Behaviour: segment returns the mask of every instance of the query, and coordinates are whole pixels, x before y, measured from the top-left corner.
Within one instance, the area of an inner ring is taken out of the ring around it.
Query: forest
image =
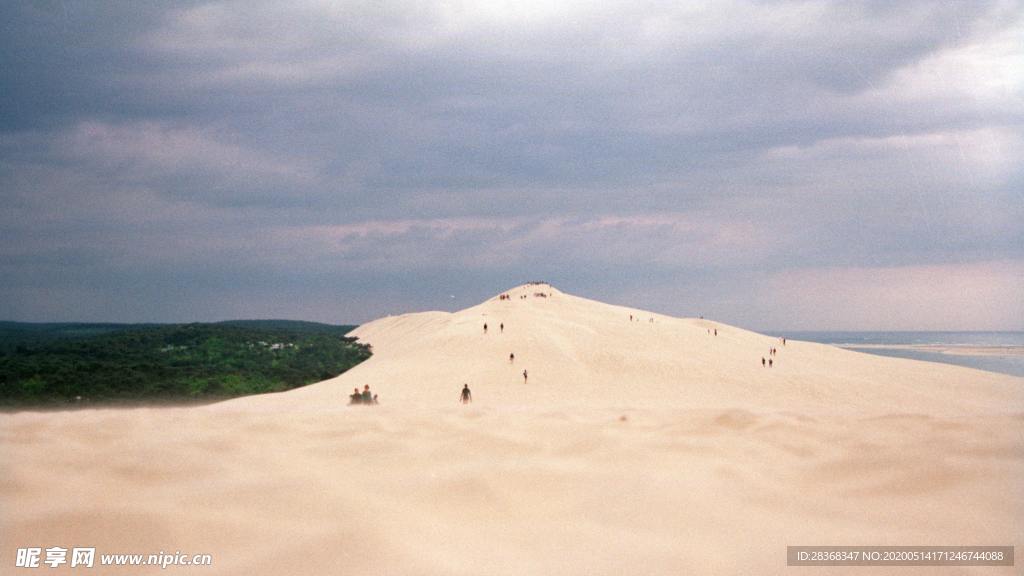
[[[40,324],[0,322],[0,405],[10,407],[89,405],[105,403],[200,402],[252,394],[286,390],[337,376],[371,356],[370,347],[344,336],[355,327],[270,319],[213,323],[171,324]]]

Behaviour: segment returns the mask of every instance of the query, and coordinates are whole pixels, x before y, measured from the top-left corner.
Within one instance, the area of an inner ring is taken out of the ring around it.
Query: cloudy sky
[[[181,321],[235,318],[287,318],[353,323],[408,310],[463,308],[527,280],[542,279],[578,295],[680,315],[700,315],[758,329],[1024,329],[1024,3],[1013,1],[794,1],[648,2],[496,1],[77,2],[3,2],[0,15],[0,319],[35,321]]]

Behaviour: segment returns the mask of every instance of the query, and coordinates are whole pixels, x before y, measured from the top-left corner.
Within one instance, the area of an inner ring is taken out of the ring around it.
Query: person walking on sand
[[[468,384],[464,384],[464,387],[461,392],[461,396],[460,400],[462,404],[472,403],[472,395],[470,390]]]
[[[761,357],[762,367],[765,367],[766,363],[766,361],[765,357]]]
[[[514,363],[515,357],[514,353],[510,353],[509,359],[510,363]]]
[[[522,374],[523,374],[524,379],[524,383],[526,383],[528,380],[528,373],[526,369],[524,369]]]
[[[500,329],[500,333],[503,333],[504,325],[502,322],[499,327]]]
[[[357,405],[362,403],[362,396],[357,386],[354,390],[353,394],[350,395],[350,405]]]
[[[487,323],[484,323],[483,326],[483,331],[486,336],[488,330],[488,326]]]
[[[373,395],[370,390],[369,385],[365,385],[361,396],[361,400],[363,404],[372,405],[373,403]]]
[[[773,365],[773,361],[770,357],[768,360],[768,366],[770,369]]]

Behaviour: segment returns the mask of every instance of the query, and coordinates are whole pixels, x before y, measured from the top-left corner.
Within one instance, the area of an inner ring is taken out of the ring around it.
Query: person
[[[376,405],[379,403],[377,394],[375,394],[374,393],[372,402],[375,406]]]
[[[717,328],[715,329],[714,330],[714,336],[717,336],[718,334]]]
[[[369,388],[369,385],[365,385],[361,396],[361,400],[363,404],[369,405],[373,404],[373,396]]]
[[[514,363],[515,357],[514,353],[510,353],[509,359],[510,363]]]
[[[762,363],[762,367],[765,367],[766,363],[766,361],[765,357],[762,357],[761,359]]]
[[[787,345],[786,344],[786,338],[784,337],[783,336],[782,341],[783,346]]]
[[[500,333],[503,333],[504,325],[502,322],[499,327],[500,329]]]
[[[464,387],[461,392],[461,403],[467,404],[472,402],[472,395],[470,390],[468,384],[464,384]]]
[[[768,360],[768,366],[769,368],[772,367],[773,363],[773,361],[770,357]]]
[[[362,403],[362,396],[357,386],[354,390],[353,394],[350,395],[350,405],[357,405]]]
[[[486,322],[485,324],[484,322],[483,329],[484,334],[486,334],[488,330],[488,326]]]
[[[528,373],[526,369],[523,370],[524,383],[527,382],[528,378]]]

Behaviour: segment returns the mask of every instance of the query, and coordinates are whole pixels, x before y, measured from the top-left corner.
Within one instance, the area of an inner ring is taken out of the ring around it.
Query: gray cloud
[[[22,319],[170,320],[275,315],[354,322],[397,310],[464,306],[520,281],[542,276],[578,293],[680,313],[714,313],[723,319],[760,327],[943,327],[1024,329],[1015,277],[1024,259],[1024,24],[1020,2],[721,2],[710,7],[675,3],[515,3],[443,4],[310,2],[6,3],[0,10],[0,227],[9,241],[0,247],[0,317]],[[992,302],[974,327],[949,311],[954,297],[936,289],[926,274],[988,278]],[[878,291],[852,274],[922,293],[937,317]],[[845,301],[807,294],[800,304],[785,298],[786,279],[801,279]],[[870,297],[889,315],[865,315],[859,305]]]

